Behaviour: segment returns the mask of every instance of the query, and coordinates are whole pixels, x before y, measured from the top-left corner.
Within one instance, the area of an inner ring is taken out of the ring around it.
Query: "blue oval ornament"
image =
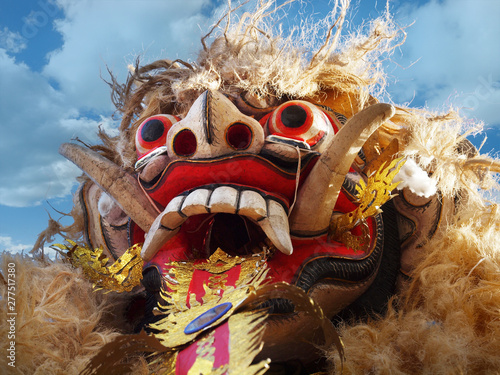
[[[190,334],[195,333],[207,327],[216,321],[230,310],[232,306],[232,302],[227,302],[216,306],[203,313],[193,320],[185,327],[184,332],[186,334]]]

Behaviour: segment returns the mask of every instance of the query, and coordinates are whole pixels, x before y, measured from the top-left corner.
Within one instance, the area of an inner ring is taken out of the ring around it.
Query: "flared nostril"
[[[226,140],[230,147],[236,150],[245,150],[249,148],[252,142],[253,134],[251,129],[248,125],[241,123],[234,123],[227,128],[225,136]]]
[[[187,129],[183,129],[177,133],[174,137],[173,142],[173,149],[175,153],[179,156],[185,157],[193,155],[196,151],[197,147],[197,142],[195,134],[191,130]]]
[[[264,130],[261,124],[253,118],[242,114],[234,104],[224,95],[216,91],[206,91],[195,100],[185,117],[171,127],[167,135],[168,155],[171,161],[179,159],[209,159],[239,153],[258,154],[264,145]]]

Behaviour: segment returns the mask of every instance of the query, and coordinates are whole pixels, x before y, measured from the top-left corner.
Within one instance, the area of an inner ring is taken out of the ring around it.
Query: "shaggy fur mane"
[[[218,90],[229,96],[235,96],[245,92],[265,98],[306,98],[321,101],[327,94],[349,99],[349,115],[363,108],[370,102],[371,94],[384,91],[385,78],[381,65],[380,55],[389,55],[405,36],[403,30],[395,26],[388,14],[366,26],[367,34],[360,32],[347,38],[341,36],[349,1],[334,2],[331,13],[320,23],[314,26],[305,21],[286,36],[277,24],[280,20],[281,8],[276,8],[273,0],[260,3],[253,11],[238,15],[239,8],[229,10],[202,40],[203,48],[195,62],[160,60],[141,67],[138,61],[125,84],[121,85],[111,76],[112,97],[118,111],[122,113],[119,137],[114,139],[103,137],[105,142],[115,151],[115,159],[124,167],[130,167],[136,160],[133,134],[144,119],[155,114],[166,113],[183,116],[198,96],[207,89]],[[213,40],[208,46],[207,40]]]

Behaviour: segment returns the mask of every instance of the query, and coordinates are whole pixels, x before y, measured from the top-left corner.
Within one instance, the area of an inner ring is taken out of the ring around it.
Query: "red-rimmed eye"
[[[304,101],[294,100],[285,103],[281,105],[268,116],[264,117],[261,121],[265,126],[266,135],[275,135],[298,140],[305,142],[312,148],[316,148],[329,135],[334,133],[334,129],[326,114],[313,104]]]
[[[155,115],[144,120],[137,130],[135,139],[137,155],[139,159],[159,147],[166,145],[167,134],[172,125],[180,120],[177,116],[169,115]]]

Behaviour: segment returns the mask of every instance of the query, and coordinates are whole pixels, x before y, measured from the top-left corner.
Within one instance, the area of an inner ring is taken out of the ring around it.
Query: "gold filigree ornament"
[[[101,349],[86,368],[84,373],[90,375],[105,373],[116,374],[123,370],[129,370],[138,356],[145,355],[150,373],[158,375],[175,373],[179,371],[189,374],[215,374],[262,375],[269,369],[270,360],[266,359],[254,363],[254,359],[264,346],[262,339],[265,329],[265,321],[269,313],[262,306],[267,300],[275,298],[284,298],[290,300],[295,308],[295,312],[307,315],[309,321],[323,333],[323,342],[318,344],[325,348],[336,346],[343,366],[344,358],[343,344],[332,323],[323,313],[320,307],[301,289],[286,283],[265,284],[265,279],[268,271],[266,263],[266,254],[232,257],[218,249],[209,259],[184,262],[173,262],[165,265],[169,275],[166,279],[167,290],[161,291],[167,305],[159,305],[156,312],[165,316],[159,321],[148,326],[156,333],[147,336],[143,331],[137,335],[120,336]],[[186,327],[208,312],[212,311],[225,304],[232,306],[224,314],[195,333],[186,333]],[[196,298],[190,298],[192,281],[199,282],[204,281],[203,295]],[[215,355],[220,349],[228,351],[226,356]],[[94,259],[95,255],[89,255],[87,250],[85,257],[76,257],[81,261],[87,257]],[[75,243],[71,252],[80,251]],[[209,280],[219,278],[216,282]]]
[[[263,345],[262,338],[265,328],[263,324],[266,317],[265,313],[261,311],[259,312],[243,312],[232,315],[228,320],[228,329],[230,333],[229,342],[222,344],[227,346],[229,353],[229,361],[225,364],[217,367],[215,364],[215,353],[217,345],[214,330],[194,343],[196,346],[196,359],[193,365],[189,368],[188,375],[221,375],[225,374],[246,375],[257,375],[264,374],[269,368],[270,360],[266,359],[252,365],[253,360],[262,349]],[[167,374],[167,372],[158,371],[159,374]],[[165,367],[168,368],[168,361]]]
[[[104,256],[102,248],[97,248],[93,250],[87,247],[80,246],[75,242],[70,240],[66,240],[70,246],[62,244],[54,244],[52,247],[67,257],[72,265],[77,268],[81,268],[86,277],[92,282],[96,290],[104,289],[108,292],[113,291],[118,293],[131,291],[135,287],[139,285],[142,278],[143,261],[140,255],[141,251],[141,244],[134,245],[125,252],[112,264],[108,266],[109,259]]]
[[[209,259],[202,261],[173,262],[166,265],[169,275],[166,279],[167,289],[160,292],[165,304],[159,303],[154,312],[158,315],[163,315],[164,318],[155,323],[150,324],[150,328],[159,331],[155,335],[163,345],[169,348],[176,348],[195,340],[197,336],[227,320],[255,289],[264,283],[268,270],[263,254],[257,254],[245,257],[231,257],[219,248]],[[197,318],[220,305],[230,306],[225,313],[206,326],[202,329],[192,333],[185,333],[185,329],[188,324]],[[189,288],[197,270],[204,277],[202,295],[197,295]],[[228,285],[227,280],[229,276],[226,272],[231,271],[237,267],[238,274],[233,281],[235,285]]]
[[[361,179],[356,187],[357,194],[356,196],[358,207],[353,211],[342,214],[334,214],[330,223],[329,232],[329,237],[333,240],[344,243],[347,246],[355,250],[362,250],[365,245],[369,242],[369,234],[366,219],[382,212],[380,207],[388,201],[396,196],[391,193],[398,186],[401,181],[393,183],[394,178],[404,164],[403,158],[394,159],[386,168],[386,162],[382,163],[378,170],[370,175],[366,183]],[[363,235],[357,236],[352,234],[351,230],[359,226]]]
[[[195,294],[189,292],[190,283],[196,271],[202,272],[206,272],[208,275],[204,289],[205,293],[202,299],[202,303],[206,304],[212,301],[218,301],[223,293],[227,293],[236,288],[238,288],[250,283],[256,276],[265,271],[267,275],[265,260],[268,254],[265,252],[244,257],[236,256],[232,257],[219,248],[208,259],[201,261],[195,261],[173,262],[166,264],[166,269],[169,276],[166,279],[168,292],[163,291],[162,297],[170,304],[162,313],[166,313],[170,310],[183,311],[198,304]],[[240,268],[239,273],[234,286],[227,285],[227,272],[237,266]]]

